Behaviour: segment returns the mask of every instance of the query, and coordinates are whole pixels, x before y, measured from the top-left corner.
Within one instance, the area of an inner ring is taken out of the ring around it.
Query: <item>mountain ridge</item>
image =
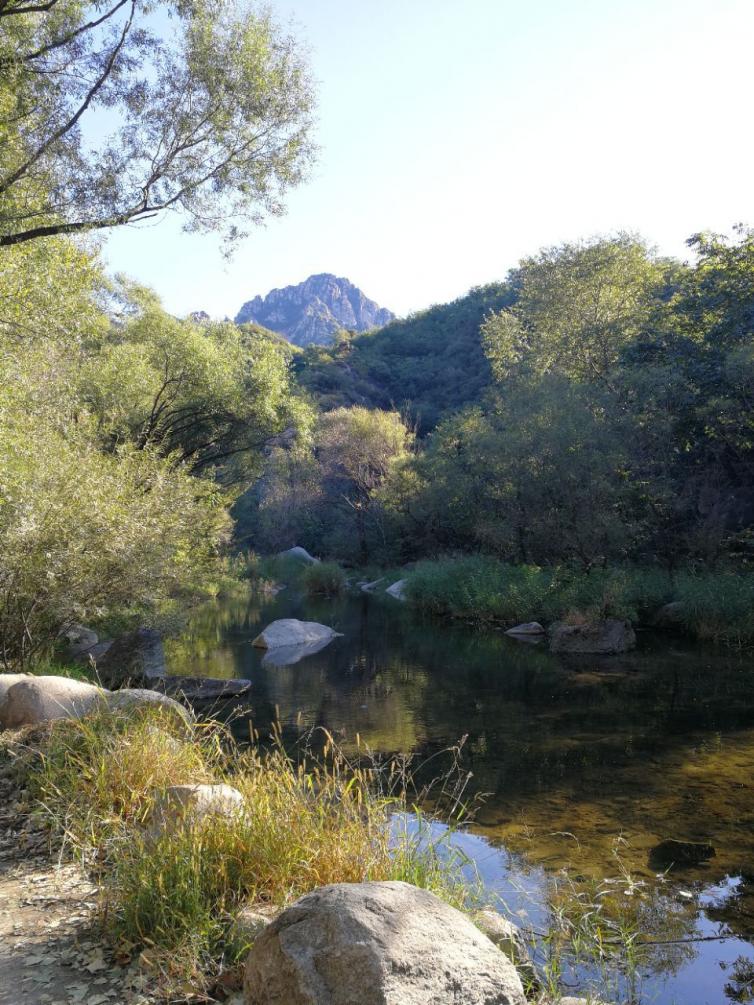
[[[331,273],[319,273],[309,277],[301,283],[271,290],[265,297],[259,295],[244,303],[235,318],[237,324],[253,322],[285,336],[293,344],[301,347],[332,344],[336,332],[342,329],[363,332],[386,325],[395,318],[394,314],[366,296],[363,291],[345,277],[338,277]]]

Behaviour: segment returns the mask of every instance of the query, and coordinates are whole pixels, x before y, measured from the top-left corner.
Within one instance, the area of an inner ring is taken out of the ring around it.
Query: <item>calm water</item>
[[[614,999],[669,1005],[711,1005],[754,1000],[754,988],[737,981],[736,959],[754,960],[754,658],[696,647],[670,636],[641,636],[639,651],[628,656],[560,661],[538,646],[512,641],[500,633],[422,619],[392,600],[365,597],[312,602],[285,591],[273,599],[240,596],[208,606],[196,614],[183,637],[167,647],[171,672],[252,679],[252,724],[263,733],[278,715],[288,741],[324,725],[347,746],[360,741],[379,753],[414,752],[418,761],[437,754],[467,736],[461,757],[475,791],[487,794],[470,831],[458,839],[475,862],[485,884],[536,931],[545,925],[553,874],[567,865],[579,884],[609,878],[624,890],[626,871],[638,882],[636,917],[641,927],[661,943],[643,957],[636,986],[611,988]],[[325,649],[288,666],[276,666],[249,642],[266,624],[279,617],[296,617],[330,624],[344,635]],[[647,864],[648,849],[666,837],[714,843],[718,855],[708,863],[659,880]],[[568,982],[605,981],[584,967],[565,976]],[[675,940],[725,935],[726,939],[691,943]]]

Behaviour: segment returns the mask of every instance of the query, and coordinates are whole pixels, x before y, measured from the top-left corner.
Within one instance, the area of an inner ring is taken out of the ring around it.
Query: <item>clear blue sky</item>
[[[736,221],[754,223],[754,137],[751,126],[753,100],[754,0],[311,0],[280,0],[271,4],[282,23],[294,18],[296,34],[309,44],[319,89],[319,160],[311,180],[288,197],[288,215],[254,232],[227,264],[213,236],[183,235],[175,218],[111,234],[104,247],[109,265],[152,285],[175,314],[202,308],[217,316],[234,315],[245,299],[326,271],[349,277],[371,297],[400,314],[454,298],[474,285],[503,277],[516,260],[542,246],[619,229],[637,230],[664,252],[685,256],[684,238],[701,229],[728,231]]]

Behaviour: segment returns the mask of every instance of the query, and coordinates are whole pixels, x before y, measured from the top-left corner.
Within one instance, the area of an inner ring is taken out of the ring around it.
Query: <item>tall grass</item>
[[[346,576],[344,571],[336,562],[321,562],[306,567],[301,574],[300,580],[308,596],[338,596],[346,590]]]
[[[626,618],[635,622],[650,621],[659,608],[672,601],[680,602],[679,623],[696,637],[738,646],[754,644],[754,575],[732,571],[670,572],[653,568],[622,568],[594,569],[589,573],[565,567],[514,566],[483,555],[420,562],[408,576],[407,596],[414,605],[433,614],[508,625],[536,619],[545,623],[576,616],[594,621],[607,617]]]
[[[405,767],[350,764],[329,738],[320,760],[292,761],[280,747],[239,749],[225,730],[214,723],[182,728],[153,709],[125,714],[99,713],[82,720],[55,724],[28,770],[27,787],[72,849],[96,872],[101,888],[101,913],[106,929],[117,945],[135,953],[146,947],[172,979],[199,981],[238,950],[232,936],[235,915],[245,903],[282,905],[325,883],[401,879],[433,890],[455,904],[463,903],[466,889],[460,878],[460,859],[439,850],[427,827],[397,835],[392,823],[396,811],[407,812],[412,807]],[[243,795],[244,812],[234,817],[186,818],[182,825],[158,831],[149,822],[156,801],[169,785],[212,781],[230,783]]]

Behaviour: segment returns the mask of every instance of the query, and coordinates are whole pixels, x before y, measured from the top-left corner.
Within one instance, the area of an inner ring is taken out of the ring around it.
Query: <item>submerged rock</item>
[[[165,658],[162,638],[158,632],[152,629],[140,628],[116,639],[97,663],[98,676],[105,687],[115,688],[132,683],[138,685],[148,683],[166,674]]]
[[[384,577],[380,577],[380,578],[374,581],[368,582],[361,582],[357,584],[360,588],[362,592],[369,593],[373,592],[384,580]]]
[[[255,941],[247,962],[244,986],[246,1005],[439,1005],[526,1005],[521,981],[512,963],[469,919],[432,894],[402,882],[371,882],[326,886],[303,897],[268,926]]]
[[[329,627],[315,622],[305,622],[295,619],[281,619],[271,623],[252,642],[253,646],[269,650],[280,647],[309,646],[319,643],[326,644],[341,634]]]
[[[700,842],[689,842],[672,839],[666,839],[651,849],[649,853],[649,866],[654,869],[663,869],[695,865],[707,860],[716,856],[715,848],[711,844]]]
[[[553,653],[594,654],[611,654],[622,653],[634,648],[637,639],[629,621],[614,619],[607,619],[595,624],[569,624],[562,622],[557,622],[550,627],[550,648]]]
[[[402,601],[406,601],[405,590],[407,583],[407,579],[401,579],[390,586],[386,588],[385,592],[397,600]]]
[[[295,546],[287,550],[278,553],[277,558],[292,558],[307,564],[319,564],[320,560],[311,555],[307,550],[300,546]]]

